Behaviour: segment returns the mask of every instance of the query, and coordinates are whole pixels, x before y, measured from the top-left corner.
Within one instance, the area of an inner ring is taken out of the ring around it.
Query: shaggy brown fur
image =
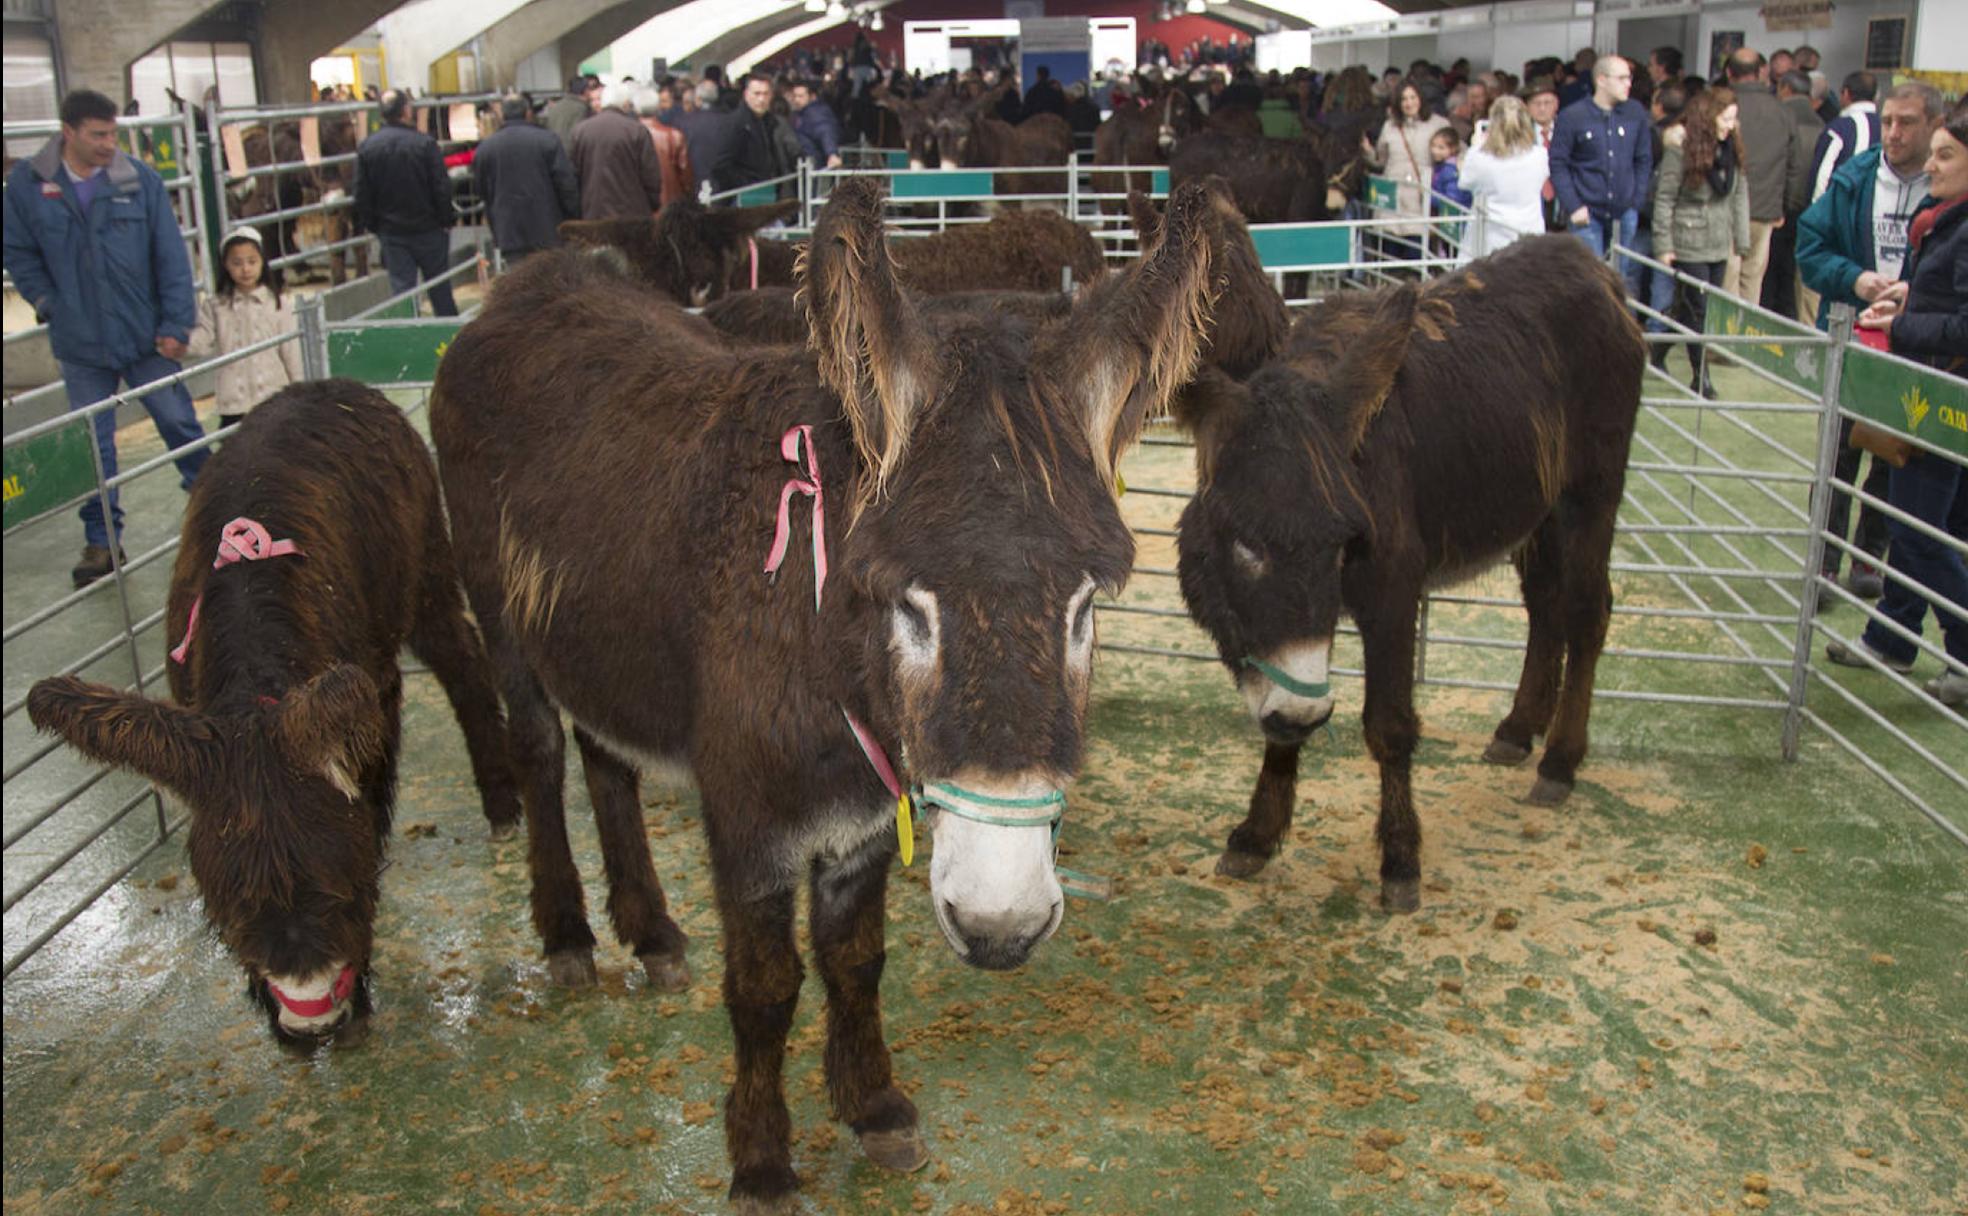
[[[1143,165],[1166,164],[1177,140],[1201,129],[1200,116],[1187,92],[1172,87],[1119,106],[1095,131],[1093,161],[1094,165]],[[1122,194],[1133,191],[1149,192],[1152,184],[1147,173],[1133,174],[1094,174],[1091,180],[1095,191],[1104,194]],[[1102,212],[1119,215],[1126,212],[1126,204],[1118,199],[1101,201]]]
[[[1105,273],[1106,261],[1098,241],[1082,227],[1056,212],[1005,212],[984,224],[963,224],[937,234],[891,239],[890,248],[902,285],[927,296],[969,291],[1058,291],[1062,282],[1061,268],[1071,266],[1075,285],[1093,281]],[[748,224],[769,222],[758,213],[777,212],[785,205],[736,211],[685,212],[665,221],[680,204],[673,204],[653,220],[566,221],[561,230],[575,246],[620,248],[640,278],[679,304],[703,304],[749,285]],[[792,287],[794,262],[803,245],[759,239],[760,287]]]
[[[534,920],[559,983],[593,982],[593,939],[564,829],[562,710],[573,718],[609,873],[611,920],[660,986],[688,983],[685,946],[652,869],[637,791],[637,764],[655,757],[687,765],[697,781],[725,943],[724,993],[737,1055],[725,1119],[734,1197],[748,1210],[788,1211],[796,1202],[781,1070],[802,971],[792,932],[796,890],[810,887],[812,950],[828,991],[825,1073],[832,1106],[879,1165],[913,1169],[926,1159],[914,1106],[893,1081],[878,1009],[895,807],[842,721],[850,710],[919,781],[961,772],[1072,774],[1081,759],[1086,683],[1066,668],[1068,634],[1090,647],[1090,621],[1064,620],[1076,588],[1124,582],[1134,546],[1113,500],[1112,463],[1194,365],[1210,296],[1200,190],[1176,197],[1158,254],[1084,292],[1070,316],[1038,329],[994,315],[927,316],[892,273],[875,181],[844,181],[821,214],[804,272],[810,348],[725,349],[696,340],[598,259],[546,253],[520,266],[446,353],[432,400],[432,424],[468,587],[503,686],[528,817]],[[816,612],[810,509],[795,511],[788,562],[774,580],[759,572],[788,475],[780,439],[791,426],[811,426],[814,463],[824,476],[829,568]],[[933,675],[901,680],[896,649],[904,637],[939,648]],[[544,590],[551,612],[510,612],[506,587],[516,576]],[[940,596],[939,643],[907,594],[914,587]],[[1034,942],[966,956],[977,965],[1011,966]]]
[[[791,288],[762,288],[757,291],[734,292],[706,307],[701,316],[724,335],[751,344],[804,344],[810,333],[810,323]],[[975,291],[927,297],[918,302],[925,316],[951,316],[961,313],[978,313],[1023,319],[1036,325],[1068,315],[1072,307],[1072,296],[1059,292]]]
[[[1331,639],[1342,608],[1359,625],[1366,655],[1365,736],[1381,772],[1382,903],[1393,912],[1419,904],[1419,832],[1408,772],[1419,729],[1412,698],[1417,615],[1426,589],[1477,572],[1507,553],[1518,565],[1531,626],[1517,698],[1485,757],[1501,764],[1525,760],[1535,736],[1549,732],[1530,801],[1551,806],[1567,797],[1586,749],[1591,690],[1612,601],[1608,565],[1645,360],[1644,345],[1613,272],[1571,237],[1532,237],[1440,281],[1376,295],[1341,294],[1298,319],[1283,354],[1244,383],[1204,376],[1178,404],[1181,419],[1196,436],[1199,490],[1180,520],[1179,567],[1185,601],[1240,681],[1260,679],[1243,664],[1293,643]],[[1261,870],[1290,827],[1299,746],[1316,723],[1266,720],[1266,760],[1246,819],[1232,834],[1218,872],[1242,876]]]
[[[353,1018],[369,1011],[368,976],[380,865],[394,798],[401,684],[397,655],[405,643],[435,672],[458,714],[493,835],[509,835],[521,812],[496,695],[478,635],[464,611],[430,454],[398,408],[373,390],[344,379],[291,386],[258,406],[206,466],[191,493],[165,615],[169,644],[182,639],[194,600],[203,599],[186,664],[167,664],[173,705],[64,676],[37,682],[27,700],[31,720],[93,758],[129,768],[180,794],[192,810],[186,851],[212,927],[242,965],[276,1035],[291,1046],[312,1046],[281,1027],[266,977],[311,975],[337,963],[357,968]],[[274,539],[295,540],[301,553],[211,568],[222,529],[238,516],[259,521]]]
[[[1259,136],[1223,134],[1207,131],[1179,141],[1170,157],[1171,185],[1214,175],[1227,180],[1239,208],[1249,223],[1274,223],[1316,221],[1328,218],[1326,187],[1327,168],[1310,142],[1299,140],[1274,140]]]

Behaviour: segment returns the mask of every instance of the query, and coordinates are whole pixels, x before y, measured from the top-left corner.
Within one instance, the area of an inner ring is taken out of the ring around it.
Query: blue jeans
[[[1644,304],[1654,311],[1667,314],[1673,303],[1675,282],[1671,273],[1656,270],[1633,261],[1626,269],[1627,288],[1631,299]],[[1650,228],[1637,228],[1632,241],[1628,245],[1635,253],[1653,257],[1653,248]],[[1643,318],[1644,329],[1651,333],[1663,333],[1669,331],[1665,321],[1649,316]]]
[[[1595,255],[1603,259],[1612,245],[1617,244],[1633,250],[1638,222],[1637,209],[1628,209],[1616,216],[1589,211],[1585,225],[1572,225],[1570,231],[1584,241]],[[1633,290],[1637,268],[1627,259],[1621,259],[1620,272],[1628,280],[1629,292]]]
[[[60,365],[71,411],[108,399],[122,385],[134,387],[180,372],[181,364],[153,353],[122,369],[109,369],[64,362]],[[141,399],[168,448],[177,449],[205,437],[188,391],[181,382],[149,393]],[[104,410],[92,419],[105,478],[112,478],[118,473],[115,410]],[[87,544],[105,547],[109,544],[101,497],[93,494],[80,510]],[[188,490],[211,453],[202,448],[176,458],[182,486]],[[113,488],[107,493],[118,539],[125,520],[119,504],[120,492]]]
[[[414,235],[384,234],[379,238],[392,296],[401,294],[417,284],[420,271],[426,281],[436,280],[450,270],[450,244],[448,230],[440,229]],[[438,316],[454,316],[458,314],[450,281],[430,286],[427,294],[432,314]]]
[[[1935,596],[1934,609],[1949,657],[1968,664],[1968,577],[1968,562],[1940,541],[1918,533],[1897,520],[1889,520],[1888,568],[1912,579]],[[1894,506],[1958,540],[1968,540],[1968,480],[1962,467],[1935,455],[1916,453],[1904,468],[1891,469],[1888,501]],[[1930,601],[1889,578],[1878,607],[1881,615],[1913,633],[1920,634]],[[1912,661],[1918,653],[1914,646],[1875,621],[1868,624],[1862,640],[1878,653],[1898,661]],[[1952,602],[1960,611],[1940,606]]]

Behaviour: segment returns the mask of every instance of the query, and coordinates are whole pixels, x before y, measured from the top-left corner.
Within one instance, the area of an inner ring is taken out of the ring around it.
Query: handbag
[[[1884,461],[1894,468],[1905,468],[1912,454],[1913,446],[1907,439],[1884,427],[1862,420],[1855,420],[1847,442],[1849,447],[1869,452],[1876,458]]]

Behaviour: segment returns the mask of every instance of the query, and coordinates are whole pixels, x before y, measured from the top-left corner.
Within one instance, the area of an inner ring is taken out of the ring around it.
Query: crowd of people
[[[1402,69],[1260,74],[1222,47],[1171,65],[1167,59],[1065,85],[1042,70],[1031,89],[1001,88],[1000,68],[982,65],[934,82],[902,72],[858,35],[855,44],[728,81],[717,67],[647,82],[579,76],[542,109],[521,94],[504,97],[467,159],[497,245],[509,262],[559,244],[562,221],[641,218],[705,188],[722,193],[792,178],[798,166],[839,167],[844,146],[878,140],[882,98],[917,98],[939,83],[970,99],[993,95],[998,118],[1057,113],[1083,135],[1134,93],[1186,85],[1200,113],[1247,107],[1268,135],[1319,131],[1395,181],[1395,246],[1419,251],[1428,217],[1447,203],[1482,217],[1463,256],[1489,254],[1527,232],[1571,232],[1603,256],[1616,244],[1640,255],[1620,265],[1650,333],[1702,328],[1707,300],[1718,291],[1824,328],[1835,302],[1865,309],[1859,325],[1880,345],[1958,374],[1968,363],[1968,259],[1962,252],[1962,107],[1919,80],[1885,88],[1869,71],[1847,73],[1833,94],[1814,48],[1734,51],[1714,80],[1686,72],[1677,48],[1657,48],[1643,65],[1589,51],[1526,63],[1523,74],[1418,61]],[[17,170],[8,190],[7,264],[24,294],[55,326],[55,351],[77,406],[168,374],[191,346],[220,352],[274,331],[284,314],[278,273],[266,272],[257,234],[232,233],[225,245],[227,280],[201,310],[167,257],[133,283],[90,284],[79,261],[91,244],[132,235],[103,221],[104,202],[169,212],[146,166],[114,150],[114,105],[97,94],[75,93],[63,105],[63,134]],[[407,96],[387,90],[376,99],[384,124],[359,147],[353,210],[358,227],[379,236],[393,291],[448,270],[452,179],[433,139],[413,126]],[[1959,553],[1862,506],[1844,585],[1914,631],[1926,603],[1904,579],[1968,604],[1968,582]],[[1914,454],[1896,462],[1874,457],[1864,490],[1959,538],[1967,513],[1958,464]],[[76,583],[106,574],[119,516],[92,503],[83,510],[87,545]],[[1833,661],[1901,667],[1912,661],[1906,637],[1874,628],[1855,649],[1834,646]],[[188,399],[177,385],[145,400],[173,448],[197,434]],[[1700,344],[1656,341],[1650,358],[1664,373],[1673,346],[1685,350],[1691,389],[1715,395]],[[288,372],[272,354],[233,378],[247,394]],[[1968,623],[1940,612],[1949,653],[1968,664]],[[1948,703],[1968,702],[1968,677],[1945,673],[1931,690]],[[1842,538],[1851,522],[1851,497],[1834,494],[1829,527]],[[1865,453],[1840,443],[1839,477],[1856,481]],[[96,428],[107,471],[115,471],[113,428],[106,414]],[[439,315],[456,312],[446,285],[429,293]],[[1838,580],[1843,550],[1830,545],[1822,573]],[[187,486],[203,453],[179,460]]]

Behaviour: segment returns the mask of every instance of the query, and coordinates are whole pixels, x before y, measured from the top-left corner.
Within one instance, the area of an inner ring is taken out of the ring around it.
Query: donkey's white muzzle
[[[1058,818],[1058,786],[1052,781],[1038,776],[967,778],[946,784],[930,783],[922,796],[930,815],[935,844],[930,870],[932,901],[938,925],[956,953],[970,965],[1003,971],[1021,965],[1035,948],[1055,932],[1063,916],[1063,893],[1054,868],[1054,827]],[[1050,800],[1048,807],[1025,805]]]

